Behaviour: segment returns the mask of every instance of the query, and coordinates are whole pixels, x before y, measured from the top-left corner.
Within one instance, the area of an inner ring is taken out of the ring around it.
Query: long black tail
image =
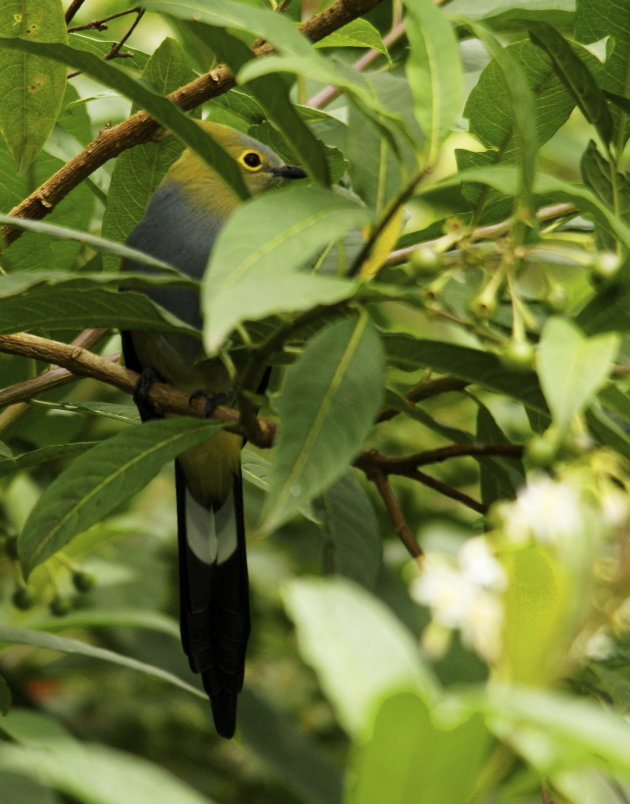
[[[209,696],[216,730],[223,738],[233,737],[236,724],[236,701],[243,684],[245,656],[250,627],[248,580],[241,476],[234,474],[232,493],[222,505],[209,509],[199,503],[192,497],[180,466],[176,464],[180,591],[180,623],[182,643],[193,671],[201,674],[204,687]]]

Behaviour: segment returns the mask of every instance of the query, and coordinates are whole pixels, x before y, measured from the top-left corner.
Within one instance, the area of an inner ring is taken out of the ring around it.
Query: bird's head
[[[239,131],[224,125],[207,121],[203,121],[198,124],[207,131],[212,137],[238,164],[245,184],[251,194],[255,196],[266,191],[283,179],[305,178],[305,172],[300,168],[285,164],[272,149],[255,139]],[[235,195],[218,177],[215,171],[193,152],[186,150],[172,166],[168,176],[184,186],[203,203],[203,197],[212,195],[214,205],[225,207],[237,206],[238,200]]]

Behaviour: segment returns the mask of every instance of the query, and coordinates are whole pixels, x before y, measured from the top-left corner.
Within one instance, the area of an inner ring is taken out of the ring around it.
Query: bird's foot
[[[149,398],[149,391],[154,382],[162,381],[160,376],[152,367],[147,367],[142,370],[133,392],[133,399],[138,409],[142,421],[145,421],[162,417],[156,411]]]
[[[227,404],[231,398],[231,394],[223,392],[215,392],[204,390],[198,390],[189,396],[189,403],[192,403],[195,399],[202,398],[205,400],[204,409],[204,418],[211,418],[214,411],[218,406]]]

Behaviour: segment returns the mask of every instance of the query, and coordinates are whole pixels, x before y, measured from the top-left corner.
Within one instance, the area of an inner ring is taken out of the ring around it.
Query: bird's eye
[[[262,161],[260,154],[254,151],[248,151],[241,156],[240,160],[244,166],[251,170],[255,170],[261,167]]]

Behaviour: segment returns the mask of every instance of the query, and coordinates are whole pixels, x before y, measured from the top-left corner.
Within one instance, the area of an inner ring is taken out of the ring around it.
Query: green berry
[[[525,454],[533,465],[544,468],[549,466],[556,457],[558,450],[558,442],[548,430],[543,435],[536,435],[527,443]]]
[[[485,297],[481,295],[474,298],[469,302],[468,307],[469,310],[474,317],[480,320],[487,320],[491,318],[496,311],[497,305],[495,297]]]
[[[550,290],[545,299],[546,304],[553,312],[560,313],[564,312],[566,310],[568,303],[568,296],[564,287],[558,284],[553,286]]]
[[[92,574],[84,571],[76,571],[72,573],[72,583],[77,591],[83,593],[90,591],[94,587],[96,580]]]
[[[528,371],[533,369],[535,353],[534,348],[528,341],[511,341],[498,354],[499,359],[504,368],[513,371]]]
[[[12,599],[13,605],[20,610],[28,610],[35,604],[35,595],[27,586],[20,586],[13,592]]]
[[[417,273],[424,274],[433,274],[439,271],[441,266],[439,256],[433,250],[426,246],[423,246],[413,251],[410,262]]]
[[[55,616],[61,617],[66,615],[72,610],[72,602],[70,598],[59,595],[56,595],[49,604],[49,611]]]

